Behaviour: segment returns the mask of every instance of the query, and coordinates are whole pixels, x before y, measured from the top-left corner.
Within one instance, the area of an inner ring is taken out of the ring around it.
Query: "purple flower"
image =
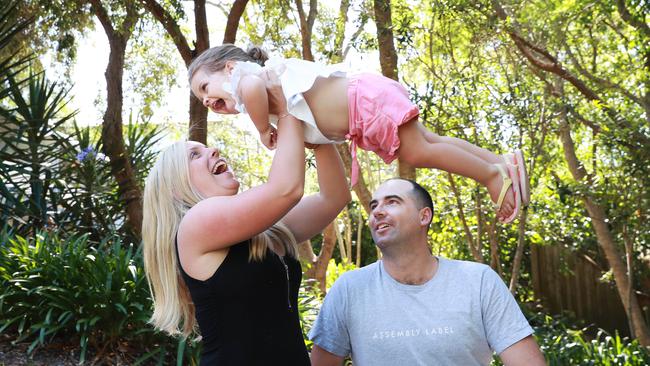
[[[79,163],[82,163],[87,160],[93,159],[96,155],[96,153],[93,148],[89,146],[83,149],[78,153],[77,152],[76,158]]]

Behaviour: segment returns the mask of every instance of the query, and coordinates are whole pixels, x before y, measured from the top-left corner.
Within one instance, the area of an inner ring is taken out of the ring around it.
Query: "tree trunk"
[[[379,47],[379,53],[381,69],[383,75],[396,81],[399,81],[397,62],[397,55],[395,49],[392,28],[391,9],[389,0],[374,0],[374,12],[377,31],[377,39]]]
[[[195,141],[207,144],[207,119],[208,109],[190,91],[189,118],[190,116],[189,127],[189,139]],[[195,25],[196,39],[194,46],[193,55],[192,59],[206,50],[210,47],[209,34],[207,23],[205,4],[205,0],[194,0]],[[186,64],[189,66],[190,61]]]
[[[509,286],[509,290],[513,295],[516,293],[523,255],[524,250],[525,246],[525,230],[528,212],[528,206],[520,208],[522,209],[522,213],[520,214],[518,228],[518,242],[515,254],[513,261],[512,270],[511,280]]]
[[[377,38],[379,51],[380,63],[383,76],[399,81],[398,73],[397,56],[395,48],[392,27],[390,0],[374,0],[374,11],[377,30]],[[398,159],[398,171],[399,177],[407,179],[415,180],[416,176],[416,172],[414,167],[406,163],[402,159]]]
[[[310,61],[314,61],[311,44],[312,38],[312,31],[317,13],[317,0],[310,0],[310,5],[309,14],[305,16],[305,13],[302,0],[295,0],[298,12],[300,25],[302,52],[302,59]]]
[[[302,242],[297,245],[298,252],[298,256],[300,261],[311,265],[313,263],[317,260],[317,257],[313,251],[313,249],[310,239]]]
[[[335,220],[323,230],[323,241],[319,255],[312,260],[310,268],[304,273],[305,277],[316,280],[319,288],[323,294],[326,294],[326,275],[329,262],[332,257],[333,252],[337,239],[336,235]]]
[[[636,296],[629,296],[629,292],[633,291],[632,285],[626,273],[626,267],[618,250],[611,232],[608,226],[609,221],[602,206],[600,205],[587,194],[582,197],[596,234],[597,240],[605,255],[614,276],[616,287],[628,317],[632,326],[631,333],[635,335],[641,344],[646,347],[650,347],[650,330],[646,324]],[[571,136],[566,114],[567,110],[563,108],[560,119],[560,133],[566,162],[573,177],[577,181],[582,181],[588,184],[592,182],[588,175],[582,163],[578,160],[575,150],[574,143]]]
[[[133,7],[127,7],[126,11],[127,15],[118,30],[114,29],[109,15],[99,0],[91,0],[92,9],[102,25],[108,38],[110,49],[109,60],[105,74],[107,86],[107,106],[103,119],[101,138],[104,154],[110,159],[111,172],[118,184],[118,194],[126,209],[126,226],[137,237],[141,237],[142,215],[141,190],[137,183],[124,142],[122,126],[123,93],[122,89],[123,73],[125,61],[125,53],[128,40],[132,33],[132,29],[138,18],[137,13]]]
[[[111,172],[118,184],[118,193],[121,200],[125,205],[127,217],[127,225],[136,236],[140,237],[142,222],[142,215],[141,190],[136,181],[134,172],[127,153],[123,137],[122,120],[123,98],[122,85],[125,53],[127,41],[126,36],[116,36],[109,39],[110,49],[109,61],[105,74],[107,86],[107,107],[103,118],[102,131],[101,135],[104,154],[110,158]]]
[[[464,206],[461,199],[460,194],[455,183],[455,179],[451,173],[447,173],[447,177],[449,182],[457,204],[459,217],[464,229],[465,234],[467,243],[471,253],[475,261],[480,263],[484,263],[483,257],[481,252],[481,248],[480,235],[477,235],[476,241],[474,239],[466,219],[464,212]]]
[[[190,118],[188,127],[189,131],[187,139],[205,144],[207,143],[207,121],[208,109],[203,105],[201,101],[194,96],[190,90],[189,101]]]
[[[488,233],[489,237],[490,251],[491,256],[490,265],[493,270],[502,278],[501,262],[500,264],[498,241],[498,233],[499,227],[497,224],[498,220],[495,214],[491,224]]]

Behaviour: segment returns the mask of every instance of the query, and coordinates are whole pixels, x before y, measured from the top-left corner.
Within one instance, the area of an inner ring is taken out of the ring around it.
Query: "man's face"
[[[381,185],[375,192],[370,203],[371,213],[369,219],[370,230],[375,244],[381,249],[387,248],[390,244],[405,242],[417,235],[422,228],[420,216],[420,212],[411,192],[412,188],[411,183],[401,180],[390,180]]]

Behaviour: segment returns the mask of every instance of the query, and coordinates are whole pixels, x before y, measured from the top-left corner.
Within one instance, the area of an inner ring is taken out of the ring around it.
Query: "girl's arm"
[[[248,114],[253,122],[260,135],[260,139],[267,148],[272,149],[276,147],[274,136],[275,130],[269,122],[269,101],[265,81],[257,75],[250,74],[242,77],[240,81],[240,89],[239,94]],[[286,109],[286,101],[285,106]]]
[[[320,192],[303,198],[282,220],[292,232],[298,242],[307,240],[323,230],[351,200],[351,196],[348,186],[342,162],[336,149],[333,144],[320,145],[314,150],[316,159],[318,179]]]
[[[279,135],[278,149],[275,153],[267,182],[237,195],[211,197],[203,200],[190,209],[182,220],[179,230],[179,242],[193,243],[185,249],[191,251],[195,256],[222,249],[248,239],[264,231],[280,220],[300,201],[304,188],[305,156],[303,138],[303,124],[293,116],[287,115],[278,121]],[[273,95],[273,100],[284,99],[277,77],[272,77],[270,82],[269,93]]]

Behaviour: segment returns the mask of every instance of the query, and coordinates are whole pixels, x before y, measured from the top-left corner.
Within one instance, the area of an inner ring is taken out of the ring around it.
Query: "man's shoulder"
[[[449,259],[443,257],[439,257],[442,266],[446,267],[447,271],[455,275],[461,275],[471,277],[479,276],[480,277],[484,276],[486,273],[492,271],[491,267],[485,264],[476,262],[463,260]]]
[[[348,286],[352,286],[366,283],[374,277],[377,273],[379,269],[378,266],[379,266],[378,262],[375,262],[366,266],[343,273],[337,280],[336,282],[339,282]]]

